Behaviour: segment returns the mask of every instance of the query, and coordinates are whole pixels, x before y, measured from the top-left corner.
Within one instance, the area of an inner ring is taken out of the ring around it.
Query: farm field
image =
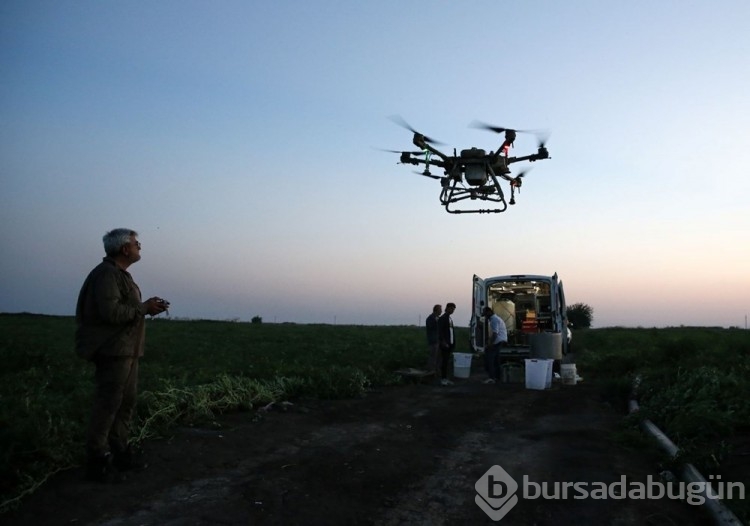
[[[6,519],[20,523],[32,513],[37,524],[58,524],[63,515],[84,525],[120,516],[122,525],[165,522],[190,509],[227,516],[225,523],[306,523],[302,517],[329,523],[396,524],[418,514],[458,524],[483,516],[470,495],[459,493],[499,459],[532,475],[605,480],[616,469],[640,478],[664,468],[658,455],[623,415],[633,375],[642,375],[640,405],[706,473],[723,473],[727,481],[747,475],[747,378],[750,349],[747,331],[714,329],[603,329],[577,332],[574,337],[577,365],[586,382],[574,387],[556,385],[548,392],[527,391],[520,385],[485,386],[477,360],[472,377],[449,387],[404,384],[392,371],[401,367],[421,367],[424,360],[423,329],[415,327],[368,327],[281,325],[194,321],[150,321],[142,372],[139,435],[150,452],[151,469],[126,481],[115,493],[99,492],[92,502],[91,486],[80,482],[81,440],[91,384],[90,367],[71,353],[72,318],[23,315],[1,315],[3,378],[1,386],[3,475],[5,503],[62,469],[29,495],[7,506]],[[546,502],[544,507],[525,506],[523,501],[505,520],[531,518],[544,525],[564,513],[559,502]],[[587,501],[576,513],[614,514],[642,519],[657,511],[638,501],[612,509]],[[684,503],[660,504],[659,513],[688,524],[695,513]],[[744,514],[742,502],[732,503],[737,514]],[[195,524],[212,524],[208,515]],[[469,341],[465,329],[458,340]]]

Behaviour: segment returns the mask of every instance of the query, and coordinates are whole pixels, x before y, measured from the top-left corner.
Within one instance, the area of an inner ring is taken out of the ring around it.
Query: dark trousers
[[[440,364],[441,356],[439,343],[432,344],[428,344],[428,351],[427,370],[434,372],[436,377],[440,375]]]
[[[499,354],[502,343],[486,346],[484,357],[484,361],[485,369],[489,378],[498,381],[500,378]]]
[[[440,365],[440,371],[441,379],[449,379],[449,366],[454,347],[441,347],[439,355]]]
[[[87,454],[91,457],[102,456],[111,451],[122,452],[127,448],[131,422],[136,408],[138,368],[138,358],[124,357],[96,357],[95,362],[96,366],[94,399],[86,442]]]

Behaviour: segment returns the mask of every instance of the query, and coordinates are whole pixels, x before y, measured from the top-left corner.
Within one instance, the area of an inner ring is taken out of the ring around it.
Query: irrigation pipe
[[[709,512],[715,524],[719,526],[743,526],[741,521],[721,501],[712,490],[713,497],[708,495],[706,488],[710,488],[710,484],[692,464],[686,463],[681,466],[681,478],[690,483],[700,483],[702,489],[699,494],[704,497],[702,506]],[[654,438],[660,447],[669,455],[670,459],[675,459],[678,455],[679,449],[656,425],[647,418],[641,418],[640,423],[641,429],[647,434]],[[630,415],[639,412],[639,406],[636,399],[638,388],[640,384],[640,376],[634,380],[633,393],[628,405]]]

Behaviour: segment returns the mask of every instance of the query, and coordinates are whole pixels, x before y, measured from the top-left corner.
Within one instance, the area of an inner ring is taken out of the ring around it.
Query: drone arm
[[[507,155],[509,150],[513,143],[513,141],[510,141],[506,139],[500,147],[494,154],[496,156],[502,155],[501,154],[507,158]]]
[[[549,154],[546,148],[540,147],[537,152],[538,153],[520,157],[512,157],[507,159],[505,163],[509,164],[517,162],[526,161],[534,162],[538,160],[541,160],[550,158]]]
[[[444,161],[440,160],[428,160],[421,158],[411,156],[415,155],[408,152],[402,152],[399,163],[403,164],[407,164],[418,165],[422,164],[426,166],[434,166],[445,169],[448,165],[448,163]]]
[[[424,136],[415,133],[413,140],[413,144],[419,148],[429,151],[439,157],[444,161],[448,161],[448,157],[443,153],[438,150],[432,146],[425,140]]]
[[[507,158],[509,150],[513,145],[516,138],[516,130],[499,128],[492,130],[498,132],[505,131],[505,140],[497,151],[494,155],[497,156],[502,155]]]

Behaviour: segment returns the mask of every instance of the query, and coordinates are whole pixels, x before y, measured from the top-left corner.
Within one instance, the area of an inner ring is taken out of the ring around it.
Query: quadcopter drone
[[[448,213],[500,213],[505,211],[509,205],[515,205],[515,192],[520,190],[526,171],[521,172],[512,178],[509,166],[514,163],[525,161],[533,162],[550,158],[545,146],[546,138],[538,132],[518,130],[493,126],[475,121],[472,126],[504,135],[504,141],[497,151],[487,151],[474,147],[462,150],[457,156],[455,148],[451,157],[434,148],[441,143],[416,131],[399,116],[390,117],[395,122],[413,133],[413,143],[421,151],[401,151],[387,150],[393,153],[400,153],[400,164],[424,165],[424,171],[414,173],[439,180],[441,185],[440,201]],[[535,133],[539,139],[537,153],[519,157],[509,157],[509,151],[514,144],[517,133]],[[495,204],[495,208],[457,208],[466,205],[465,200],[474,201],[479,200]],[[499,178],[509,182],[510,190],[510,200],[506,202],[505,196],[499,182]],[[433,166],[443,170],[444,176],[433,175],[429,170]]]

